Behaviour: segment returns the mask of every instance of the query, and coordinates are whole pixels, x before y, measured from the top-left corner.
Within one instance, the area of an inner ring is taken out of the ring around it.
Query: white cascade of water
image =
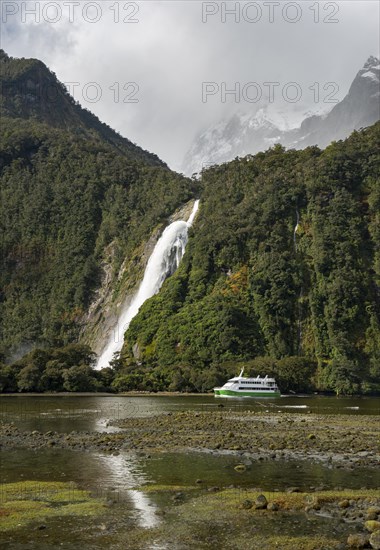
[[[297,244],[296,237],[299,226],[299,222],[300,220],[298,208],[296,210],[296,223],[293,234],[294,245],[294,249],[296,253],[297,251]]]
[[[123,345],[124,335],[131,321],[135,316],[144,302],[158,292],[166,278],[174,273],[178,267],[184,253],[188,239],[188,230],[191,226],[193,222],[199,206],[199,200],[196,200],[191,214],[187,222],[183,221],[175,221],[166,228],[157,243],[148,261],[145,271],[143,279],[137,292],[128,306],[122,310],[116,325],[113,329],[112,334],[99,357],[95,368],[100,369],[108,366],[115,353],[119,353]]]
[[[302,336],[302,304],[303,290],[303,286],[301,285],[298,301],[298,353],[301,354]],[[294,250],[296,254],[298,250],[297,243],[297,232],[299,228],[300,218],[298,208],[296,208],[296,224],[294,228],[293,236],[294,244]]]

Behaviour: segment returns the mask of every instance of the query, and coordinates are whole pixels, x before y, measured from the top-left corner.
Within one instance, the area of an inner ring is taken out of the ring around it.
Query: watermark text
[[[299,83],[292,81],[284,83],[267,81],[262,83],[251,81],[243,83],[239,82],[202,82],[202,103],[208,103],[211,97],[222,103],[232,102],[235,103],[257,103],[265,98],[269,103],[273,103],[278,100],[282,100],[288,103],[296,103],[306,98],[316,103],[329,103],[334,104],[340,102],[336,96],[339,91],[339,85],[335,82],[331,82],[321,83],[315,82],[305,90]]]

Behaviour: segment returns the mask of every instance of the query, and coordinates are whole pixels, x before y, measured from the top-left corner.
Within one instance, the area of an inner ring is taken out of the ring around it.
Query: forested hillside
[[[225,380],[243,364],[256,373],[275,374],[282,391],[330,390],[340,394],[380,391],[380,138],[380,123],[351,135],[346,141],[334,143],[322,151],[314,146],[299,152],[278,147],[203,171],[200,181],[175,174],[153,154],[142,150],[77,105],[53,74],[38,60],[13,59],[0,52],[1,86],[0,180],[1,268],[0,283],[0,391],[166,390],[204,391]],[[123,350],[111,369],[93,372],[94,353],[86,344],[97,341],[105,310],[94,298],[108,276],[108,305],[123,299],[127,288],[131,292],[142,276],[144,247],[168,222],[169,217],[191,199],[200,196],[200,207],[181,266],[164,284],[160,292],[145,303],[127,331]],[[45,100],[43,91],[52,86],[58,91],[54,102]],[[88,313],[94,309],[97,317],[90,322]],[[86,326],[93,338],[84,337]]]
[[[125,258],[131,256],[133,250],[148,239],[158,224],[165,224],[168,216],[198,192],[195,183],[169,170],[156,156],[144,151],[106,127],[92,115],[77,106],[51,72],[38,60],[11,59],[2,53],[0,63],[2,89],[0,151],[1,286],[0,303],[1,354],[7,362],[37,346],[62,346],[78,340],[84,317],[95,291],[100,285],[102,273],[101,265],[106,248],[112,243],[112,269],[115,274]],[[56,101],[50,104],[42,95],[34,96],[28,92],[48,81],[61,93]]]
[[[155,154],[147,152],[119,134],[100,120],[88,110],[81,107],[79,103],[75,101],[66,88],[48,68],[39,59],[11,58],[0,48],[0,110],[2,122],[9,123],[6,119],[11,118],[37,121],[46,124],[50,127],[70,131],[73,137],[87,138],[102,143],[107,142],[117,153],[151,165],[166,166]]]
[[[119,388],[137,387],[148,383],[178,389],[204,389],[212,386],[227,372],[236,371],[235,361],[249,361],[248,366],[262,372],[276,372],[283,389],[313,388],[348,393],[378,388],[380,373],[380,208],[379,155],[380,123],[355,133],[347,141],[334,143],[322,151],[314,146],[299,152],[276,146],[271,150],[208,169],[202,173],[202,195],[200,212],[182,264],[176,274],[167,281],[159,294],[145,303],[127,331],[116,383]]]

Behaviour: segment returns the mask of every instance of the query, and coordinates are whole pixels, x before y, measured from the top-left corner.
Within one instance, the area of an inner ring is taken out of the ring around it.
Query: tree
[[[0,363],[0,393],[6,393],[17,392],[18,388],[15,370],[11,366]]]
[[[41,372],[34,364],[30,364],[23,368],[22,368],[17,377],[17,384],[19,391],[24,392],[38,392],[42,390],[41,385]]]
[[[99,387],[99,383],[96,379],[93,370],[89,366],[85,365],[71,367],[64,372],[63,377],[64,382],[63,387],[66,391],[73,392],[89,392],[96,391]]]
[[[111,369],[110,366],[94,372],[95,376],[99,383],[99,390],[104,391],[114,391],[112,384],[115,377],[115,372],[112,367]]]
[[[56,359],[54,359],[47,362],[43,373],[41,377],[41,385],[44,391],[63,391],[64,375],[65,369],[67,369],[67,364],[63,363]]]
[[[361,380],[358,373],[359,372],[358,365],[353,361],[343,356],[338,356],[332,360],[323,370],[322,383],[325,389],[335,391],[336,395],[351,395],[359,393],[360,391]]]

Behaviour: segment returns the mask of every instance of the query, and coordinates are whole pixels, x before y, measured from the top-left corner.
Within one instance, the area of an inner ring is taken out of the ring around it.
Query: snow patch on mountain
[[[278,110],[275,105],[260,107],[254,112],[235,113],[231,118],[221,121],[199,133],[186,155],[182,164],[184,173],[191,175],[213,164],[220,164],[239,157],[265,150],[277,143],[282,143],[285,147],[300,149],[314,144],[324,148],[332,141],[346,138],[353,130],[368,126],[380,119],[379,105],[380,85],[380,63],[378,58],[371,56],[357,74],[351,85],[348,93],[342,101],[336,104],[317,105],[306,113],[297,111],[294,105],[290,105],[286,112]]]

